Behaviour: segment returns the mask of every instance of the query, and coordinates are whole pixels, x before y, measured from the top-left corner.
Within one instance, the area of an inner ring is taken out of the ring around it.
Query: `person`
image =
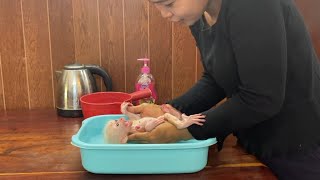
[[[204,70],[202,78],[189,90],[180,96],[167,102],[179,111],[189,114],[201,113],[205,115],[204,126],[192,125],[185,130],[185,134],[189,133],[196,139],[203,140],[209,138],[216,137],[218,141],[218,148],[221,149],[226,136],[233,133],[237,138],[239,143],[245,150],[254,155],[270,168],[279,179],[320,179],[320,69],[317,56],[313,47],[311,39],[303,20],[293,0],[148,0],[159,9],[163,17],[175,22],[179,22],[188,25],[200,51]],[[129,139],[153,142],[164,142],[161,136],[154,133],[150,135],[133,134]],[[144,109],[145,114],[152,113],[154,105]],[[214,107],[218,102],[226,98],[225,102],[218,106]]]

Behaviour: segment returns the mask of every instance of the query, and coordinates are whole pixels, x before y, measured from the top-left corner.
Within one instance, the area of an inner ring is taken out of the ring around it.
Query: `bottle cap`
[[[151,60],[148,58],[141,58],[136,60],[140,61],[144,61],[144,64],[142,68],[141,69],[141,73],[146,73],[146,74],[150,73],[150,69],[148,65],[148,62]]]

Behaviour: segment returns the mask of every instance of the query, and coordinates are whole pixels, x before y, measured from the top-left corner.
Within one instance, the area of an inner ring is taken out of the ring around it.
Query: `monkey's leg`
[[[190,116],[182,116],[185,117],[181,120],[174,116],[168,113],[165,113],[164,116],[168,121],[169,122],[174,125],[179,129],[180,129],[186,128],[193,124],[203,125],[202,122],[206,121],[203,118],[206,116],[199,114],[192,115]]]

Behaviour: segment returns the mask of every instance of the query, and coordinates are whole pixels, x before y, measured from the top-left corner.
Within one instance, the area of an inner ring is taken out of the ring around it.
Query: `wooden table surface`
[[[96,179],[164,179],[168,180],[173,179],[192,179],[196,180],[201,179],[222,179],[226,180],[233,179],[263,179],[274,180],[276,178],[269,169],[259,162],[252,156],[244,152],[241,148],[236,145],[236,140],[233,136],[229,136],[225,142],[223,150],[217,153],[214,145],[210,147],[207,166],[202,170],[196,173],[188,174],[147,175],[98,175],[90,173],[83,169],[81,162],[80,150],[70,144],[71,136],[77,132],[81,125],[83,118],[64,118],[57,116],[55,110],[33,110],[31,111],[14,111],[0,112],[0,179]]]

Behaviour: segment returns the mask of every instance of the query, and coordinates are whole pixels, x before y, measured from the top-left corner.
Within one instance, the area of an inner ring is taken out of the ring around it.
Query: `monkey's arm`
[[[131,120],[137,120],[141,118],[139,114],[137,114],[130,112],[127,110],[129,105],[131,104],[127,102],[123,102],[121,105],[121,111],[124,115],[129,116],[127,117]]]
[[[161,118],[146,117],[136,120],[133,121],[133,125],[132,126],[134,131],[143,132],[147,132],[151,131],[156,127],[165,121],[163,120],[165,119]]]

